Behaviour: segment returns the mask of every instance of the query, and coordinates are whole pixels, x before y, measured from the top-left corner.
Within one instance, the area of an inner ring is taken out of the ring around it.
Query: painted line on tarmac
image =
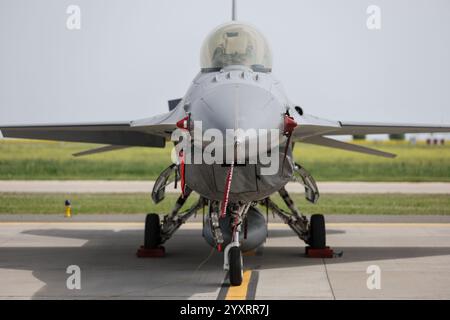
[[[243,273],[242,285],[238,286],[229,286],[225,298],[225,300],[246,300],[250,282],[252,275],[252,270],[245,270]]]
[[[362,222],[360,223],[329,223],[328,222],[327,227],[377,227],[403,227],[407,228],[409,227],[413,228],[418,227],[450,227],[450,223],[390,223],[376,222],[378,223],[370,222],[366,223]]]
[[[249,281],[247,293],[246,300],[255,300],[257,287],[259,279],[259,272],[258,270],[254,270],[251,275],[250,281]]]
[[[217,300],[253,300],[255,299],[257,283],[259,278],[259,272],[248,269],[243,272],[243,278],[242,282],[240,286],[231,286],[229,282],[229,272],[226,273],[225,277],[218,294]]]
[[[14,226],[27,225],[45,225],[49,224],[54,225],[61,225],[62,227],[79,226],[112,226],[117,227],[118,225],[123,226],[131,226],[142,227],[144,224],[144,222],[91,222],[69,221],[65,222],[59,221],[6,221],[0,221],[0,225],[10,225]]]
[[[228,282],[227,284],[229,277],[229,272],[227,272],[220,288],[217,298],[217,300],[225,300],[229,286],[230,286]]]

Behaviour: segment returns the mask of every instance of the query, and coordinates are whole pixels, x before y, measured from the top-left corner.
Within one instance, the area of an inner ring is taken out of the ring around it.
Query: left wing
[[[340,123],[341,127],[336,131],[327,133],[327,135],[355,135],[378,134],[395,134],[418,133],[439,133],[450,132],[450,125],[417,124],[406,124],[392,123],[352,122],[348,122],[342,121]]]
[[[301,142],[312,144],[328,147],[340,149],[373,155],[380,156],[388,158],[393,158],[397,155],[390,153],[362,146],[328,138],[320,136],[316,136],[314,137],[310,137]]]
[[[308,115],[299,115],[295,110],[291,110],[291,114],[298,125],[295,129],[292,135],[293,141],[301,142],[352,151],[387,157],[394,157],[396,155],[365,147],[331,139],[324,136],[355,135],[384,134],[428,133],[441,133],[450,132],[450,125],[407,124],[384,123],[332,121],[318,118]]]

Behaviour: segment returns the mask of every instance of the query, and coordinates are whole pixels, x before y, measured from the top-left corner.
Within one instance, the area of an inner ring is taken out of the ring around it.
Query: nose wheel
[[[242,212],[247,212],[249,205],[243,207],[242,211],[233,217],[233,233],[232,242],[227,245],[224,252],[224,269],[229,271],[229,279],[231,286],[241,286],[243,279],[243,261],[241,249],[240,250],[239,234],[241,227],[242,216]]]
[[[239,247],[232,247],[229,252],[229,276],[230,284],[233,286],[237,286],[241,285],[243,278],[243,264],[242,253]]]

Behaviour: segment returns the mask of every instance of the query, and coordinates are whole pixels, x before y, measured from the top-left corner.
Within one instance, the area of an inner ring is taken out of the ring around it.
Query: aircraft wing
[[[441,133],[450,132],[450,125],[416,124],[387,123],[367,122],[334,121],[323,119],[306,114],[301,116],[294,111],[291,113],[298,125],[294,130],[293,137],[295,140],[300,141],[308,137],[323,135],[331,136],[342,135],[358,135],[381,134],[395,134],[418,133]]]
[[[294,130],[292,138],[295,141],[335,148],[351,151],[386,157],[394,157],[395,155],[366,147],[336,140],[330,138],[327,136],[352,135],[389,134],[424,133],[441,133],[450,132],[450,125],[407,124],[386,123],[333,121],[322,119],[308,115],[301,116],[295,112],[291,113],[298,125]]]
[[[394,154],[378,150],[355,144],[345,142],[320,136],[313,137],[307,138],[301,142],[318,145],[328,147],[340,149],[350,151],[362,153],[390,158],[396,157],[396,155]]]
[[[176,123],[181,117],[176,109],[171,112],[154,117],[142,120],[123,122],[101,123],[80,123],[24,125],[0,125],[0,130],[5,138],[18,138],[61,141],[92,143],[122,146],[164,147],[166,140],[170,138],[171,133],[176,127]]]
[[[151,134],[145,132],[132,130],[129,122],[121,123],[104,123],[56,124],[24,125],[18,125],[10,126],[6,125],[0,126],[0,130],[5,138],[18,138],[61,141],[80,142],[121,145],[138,146],[151,146],[162,147],[166,144],[164,138]]]
[[[407,124],[385,123],[374,123],[368,122],[369,123],[360,122],[347,122],[343,121],[339,123],[341,127],[335,131],[327,133],[327,135],[355,135],[378,134],[393,134],[416,133],[441,133],[450,132],[450,125],[441,125],[419,124]]]
[[[133,121],[104,123],[80,123],[23,125],[0,125],[0,130],[3,136],[9,138],[17,138],[60,141],[106,144],[106,146],[85,151],[74,154],[74,156],[81,156],[116,150],[134,146],[151,147],[165,147],[165,142],[170,139],[171,134],[176,128],[176,123],[185,116],[183,108],[174,108],[182,99],[169,101],[169,107],[172,103],[171,111],[167,113],[148,118]]]

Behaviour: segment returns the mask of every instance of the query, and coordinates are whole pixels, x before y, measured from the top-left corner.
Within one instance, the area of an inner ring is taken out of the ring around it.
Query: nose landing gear
[[[233,242],[229,243],[226,247],[224,251],[224,270],[229,271],[229,278],[231,286],[237,286],[241,285],[243,277],[243,260],[239,242],[239,231],[236,231],[233,236],[234,240]]]
[[[224,270],[229,270],[229,278],[231,286],[237,286],[241,285],[243,277],[243,262],[242,253],[240,248],[239,237],[239,231],[240,225],[234,226],[233,241],[227,245],[224,251]]]
[[[233,286],[237,286],[241,285],[243,278],[243,264],[242,253],[239,247],[231,247],[228,254],[229,258],[229,276],[230,284]]]
[[[240,230],[241,232],[241,225],[243,220],[249,209],[251,204],[240,205],[230,205],[230,209],[228,213],[232,215],[232,228],[233,232],[232,237],[232,241],[226,247],[224,251],[224,270],[229,271],[229,279],[231,286],[238,286],[242,284],[243,276],[243,263],[242,252],[240,248],[239,235]]]

